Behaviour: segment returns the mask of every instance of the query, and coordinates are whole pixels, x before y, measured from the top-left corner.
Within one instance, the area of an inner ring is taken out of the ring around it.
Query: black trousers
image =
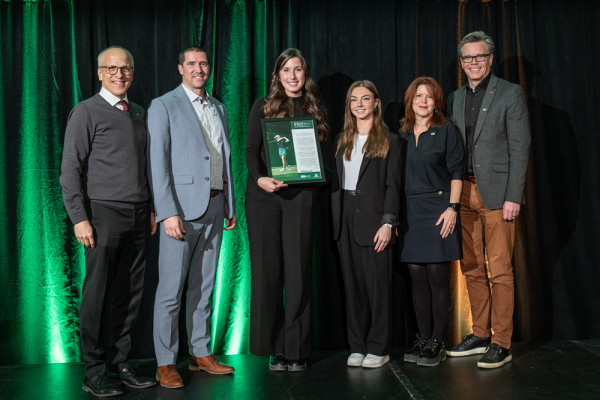
[[[355,229],[361,229],[354,224],[353,214],[358,207],[355,196],[344,196],[342,216],[341,235],[338,243],[346,295],[348,339],[352,353],[372,354],[380,356],[389,354],[389,348],[391,337],[391,286],[392,246],[388,245],[381,253],[376,253],[373,246],[361,246],[356,243],[354,237]]]
[[[106,374],[107,364],[121,368],[128,366],[127,360],[131,345],[130,334],[137,316],[141,300],[144,280],[145,251],[149,233],[150,211],[148,206],[132,209],[116,208],[92,202],[90,206],[91,222],[97,247],[85,249],[86,272],[83,285],[80,312],[80,337],[82,356],[85,366],[85,373],[87,377]]]
[[[310,332],[311,316],[312,265],[316,192],[308,190],[287,189],[285,193],[257,198],[246,196],[246,212],[251,260],[251,307],[250,330],[250,352],[256,355],[269,355],[281,353],[288,359],[292,360],[308,358],[311,347]]]

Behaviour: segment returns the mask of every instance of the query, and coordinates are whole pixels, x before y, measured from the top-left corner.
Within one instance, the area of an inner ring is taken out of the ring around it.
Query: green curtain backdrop
[[[82,252],[75,245],[63,206],[59,179],[65,113],[81,100],[75,58],[73,12],[72,3],[26,2],[19,4],[4,1],[0,7],[2,54],[2,80],[0,140],[0,212],[2,216],[0,231],[0,311],[3,361],[19,363],[64,362],[79,359],[79,349],[77,323],[83,268]]]
[[[86,70],[84,88],[96,91],[94,57],[102,48],[114,43],[93,36],[104,32],[93,32],[81,19],[112,18],[109,1],[103,6],[73,1],[4,1],[0,7],[2,58],[2,87],[0,123],[0,210],[2,221],[0,225],[0,325],[5,333],[0,341],[1,363],[35,363],[76,361],[80,359],[78,337],[78,311],[84,268],[83,251],[72,235],[72,227],[64,210],[59,182],[62,141],[68,111],[82,99],[77,60],[86,59],[78,67]],[[249,258],[244,212],[245,172],[245,128],[253,96],[263,96],[266,92],[267,71],[264,60],[267,42],[267,9],[280,6],[274,2],[259,1],[249,7],[243,2],[181,2],[173,22],[182,37],[174,42],[165,73],[174,88],[180,78],[176,69],[177,52],[191,43],[213,48],[214,74],[207,86],[211,92],[216,75],[223,81],[220,97],[228,108],[238,213],[238,229],[225,233],[214,296],[213,345],[215,353],[237,353],[247,351],[249,280]],[[141,85],[139,72],[151,61],[151,53],[141,56],[134,51],[136,62],[135,84]],[[211,45],[221,31],[227,38],[218,49]],[[153,96],[143,98],[130,94],[131,98],[146,104]],[[76,34],[89,34],[88,39],[76,38]],[[115,20],[111,23],[122,27],[123,20]],[[7,127],[18,127],[18,131],[12,131]],[[139,23],[152,23],[149,18]]]
[[[465,83],[454,53],[458,39],[468,31],[484,29],[496,39],[494,70],[497,75],[522,85],[528,94],[532,126],[532,149],[528,185],[528,203],[520,220],[515,255],[516,294],[515,341],[600,337],[600,293],[595,287],[600,278],[598,239],[600,235],[600,116],[597,111],[600,64],[600,4],[594,1],[534,0],[376,0],[280,0],[149,0],[145,1],[0,0],[0,297],[0,364],[63,362],[79,361],[78,312],[84,268],[82,249],[73,237],[72,226],[63,208],[59,179],[63,137],[68,113],[77,103],[99,91],[95,66],[97,54],[106,46],[118,44],[131,50],[135,58],[135,77],[128,97],[144,106],[182,82],[176,66],[179,50],[194,43],[210,49],[214,72],[208,89],[228,107],[234,170],[238,227],[225,233],[214,296],[212,333],[214,353],[245,353],[248,349],[250,270],[244,204],[246,173],[244,154],[247,119],[253,100],[266,94],[274,61],[280,52],[290,46],[299,47],[311,60],[313,76],[322,90],[334,134],[339,131],[345,92],[352,80],[371,79],[379,88],[389,125],[397,126],[404,90],[417,75],[431,75],[440,81],[446,93]],[[314,258],[313,342],[316,348],[344,348],[344,295],[333,245],[328,234],[327,190],[322,191]],[[149,253],[143,304],[136,328],[133,355],[152,358],[152,307],[156,285],[156,237]],[[394,346],[403,346],[412,338],[414,326],[405,268],[399,265],[394,268]],[[460,275],[455,271],[454,337],[465,332],[464,292],[460,291]]]

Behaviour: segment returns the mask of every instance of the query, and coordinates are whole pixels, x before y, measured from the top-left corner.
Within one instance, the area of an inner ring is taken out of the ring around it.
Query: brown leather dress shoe
[[[160,385],[166,388],[180,388],[184,386],[183,381],[177,370],[175,365],[167,365],[163,366],[158,366],[156,374],[156,380],[159,381]]]
[[[199,370],[203,370],[212,374],[228,374],[234,372],[234,368],[230,366],[221,363],[212,355],[204,357],[194,357],[190,360],[189,369],[195,371]]]

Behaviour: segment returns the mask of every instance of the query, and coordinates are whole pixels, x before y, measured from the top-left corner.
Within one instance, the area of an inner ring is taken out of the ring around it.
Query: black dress
[[[406,215],[401,220],[399,231],[401,238],[400,257],[402,262],[415,263],[432,263],[445,262],[462,258],[462,248],[460,222],[460,215],[457,215],[457,222],[453,233],[444,239],[440,234],[442,225],[435,225],[441,214],[447,209],[450,199],[451,180],[462,180],[464,168],[464,146],[458,130],[452,123],[447,122],[440,128],[430,128],[419,136],[418,147],[413,132],[400,133],[407,142],[405,176]]]

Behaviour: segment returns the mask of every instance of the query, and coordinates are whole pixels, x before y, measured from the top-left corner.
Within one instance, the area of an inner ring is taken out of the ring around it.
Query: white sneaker
[[[348,358],[347,362],[347,366],[358,367],[362,366],[363,361],[365,357],[366,356],[360,353],[352,353]]]
[[[382,356],[378,356],[371,354],[367,354],[362,363],[362,367],[367,368],[377,368],[381,367],[385,364],[390,361],[389,355]]]
[[[280,169],[280,171],[285,171],[285,168],[281,168],[283,169]]]

